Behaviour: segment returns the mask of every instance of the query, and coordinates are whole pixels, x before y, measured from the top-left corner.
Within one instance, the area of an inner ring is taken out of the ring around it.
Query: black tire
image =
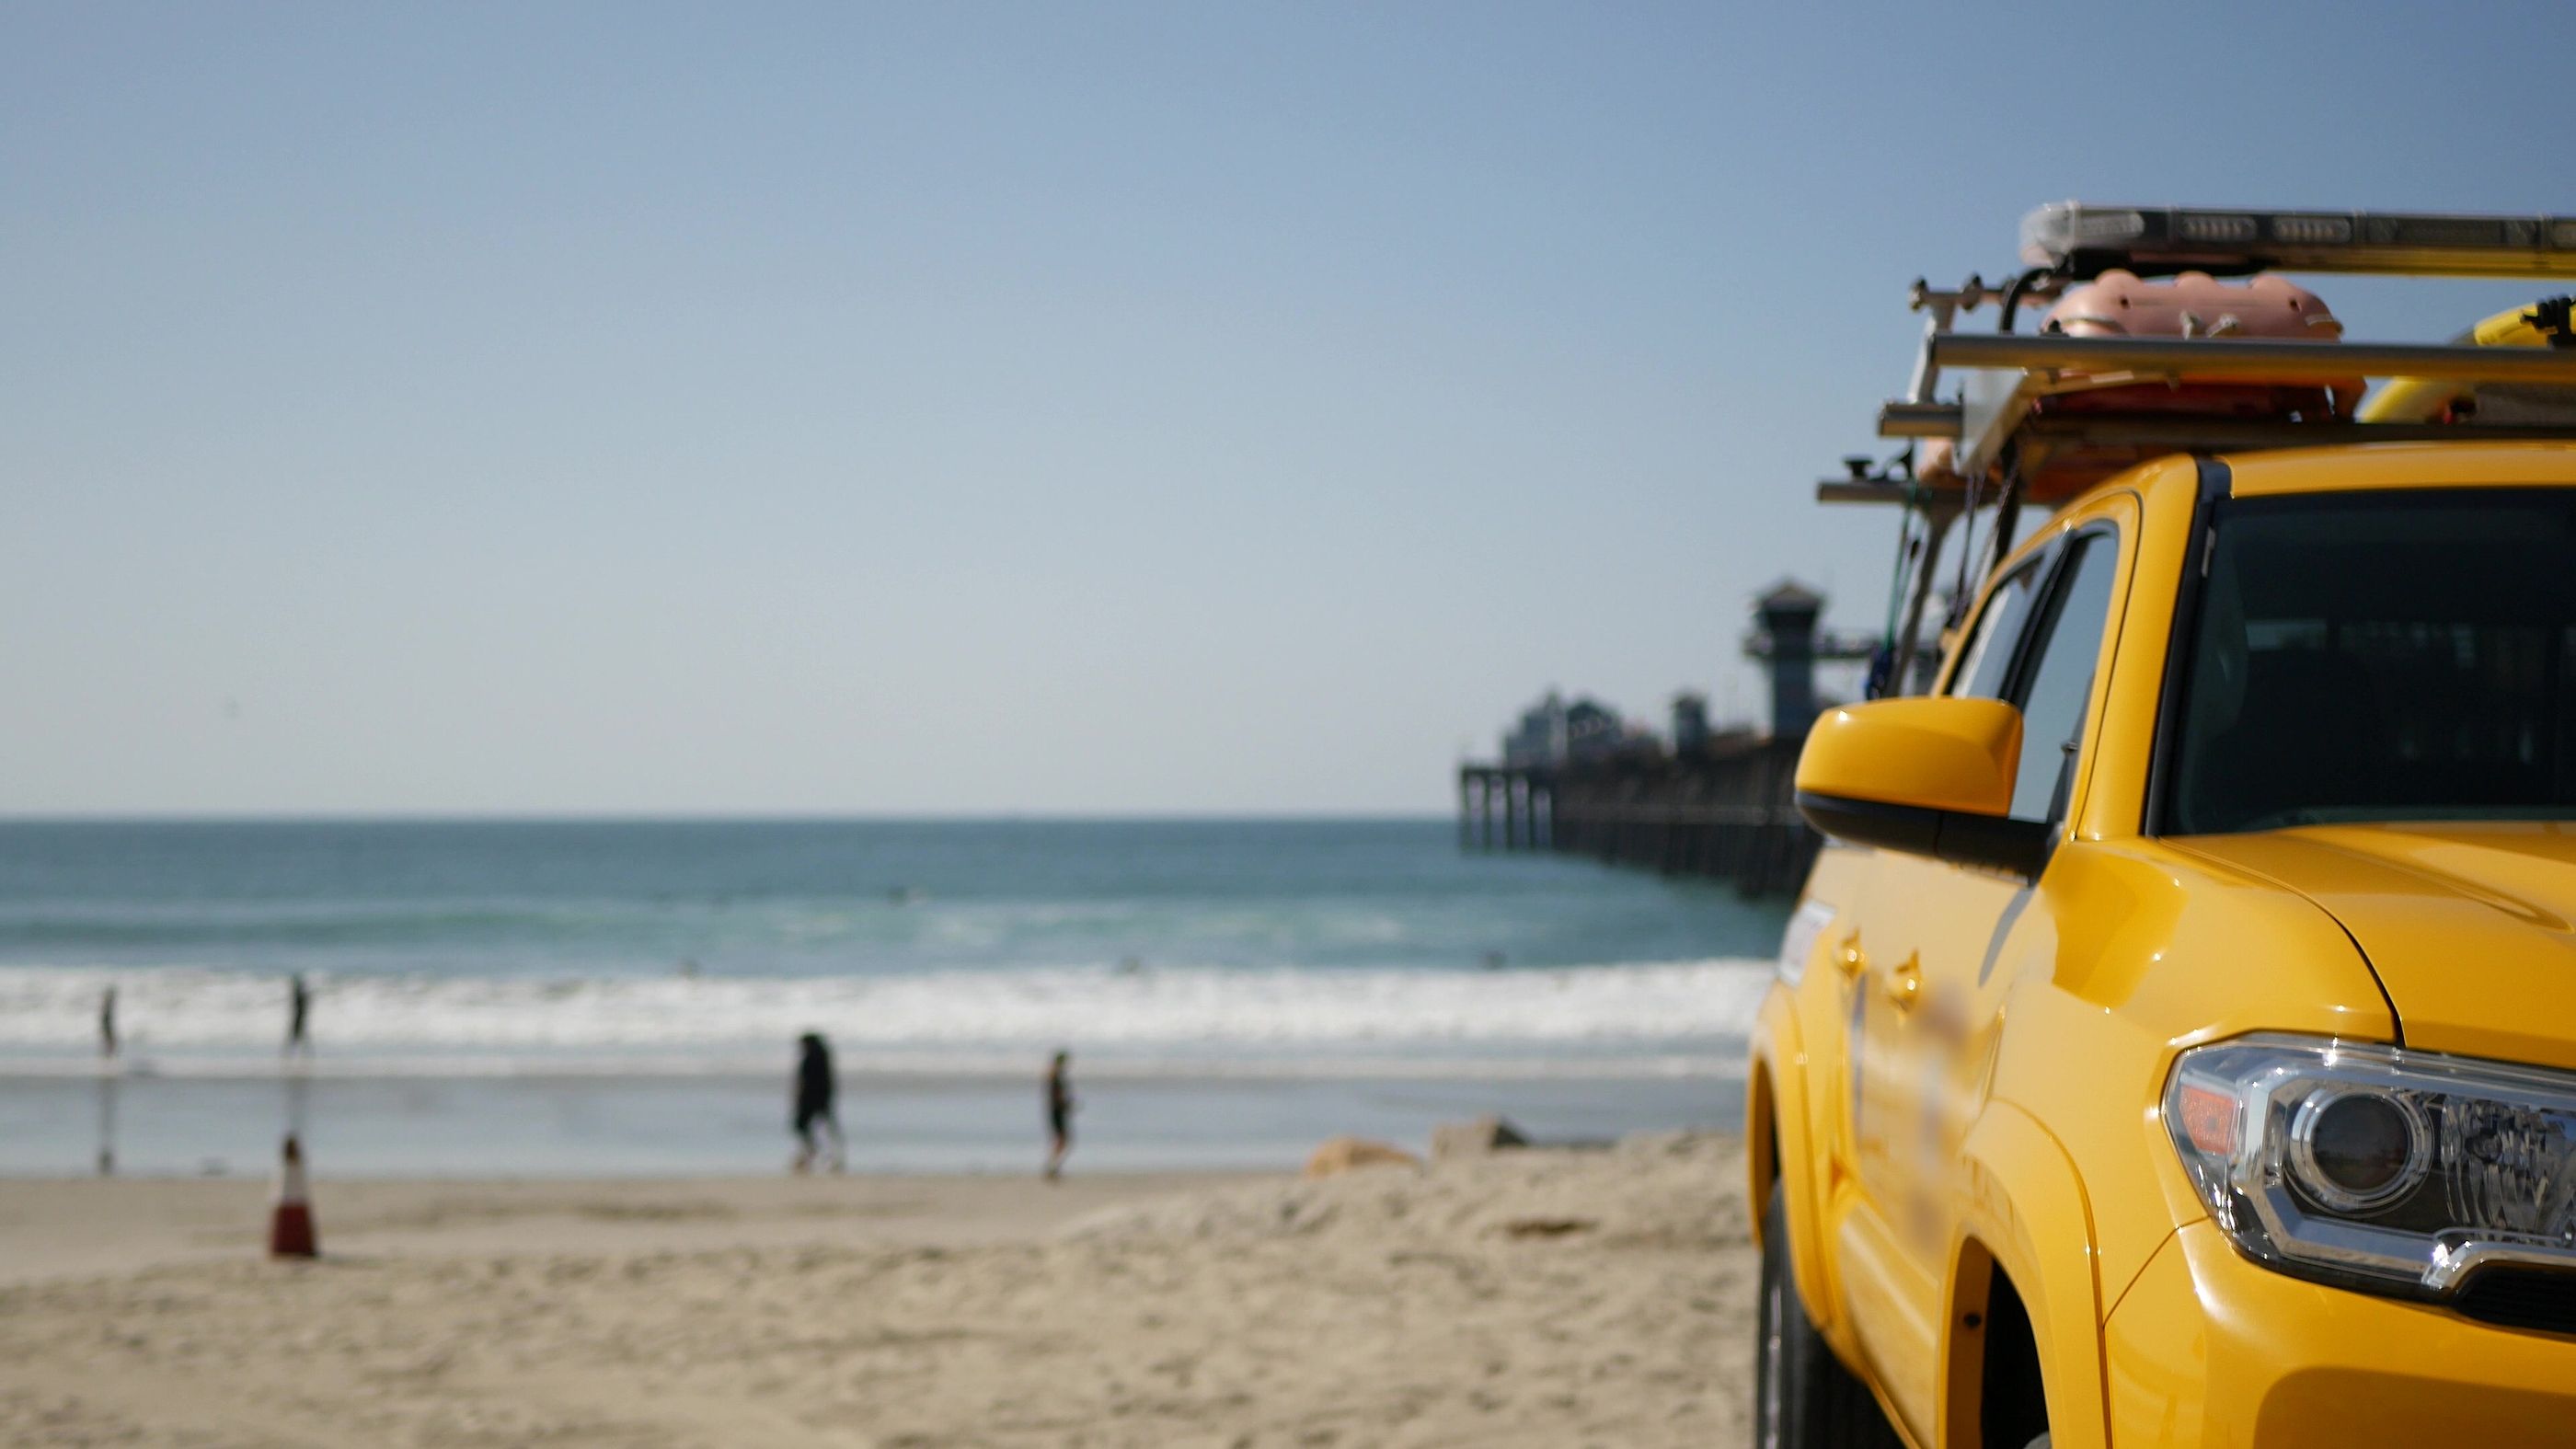
[[[1792,1275],[1782,1191],[1775,1182],[1764,1219],[1755,1367],[1754,1442],[1761,1449],[1901,1449],[1901,1443],[1866,1388],[1842,1365],[1811,1323]]]

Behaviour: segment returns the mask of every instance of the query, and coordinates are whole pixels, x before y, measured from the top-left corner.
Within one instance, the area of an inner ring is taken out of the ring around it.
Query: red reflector
[[[2179,1093],[2179,1103],[2185,1137],[2201,1152],[2220,1157],[2232,1157],[2237,1147],[2237,1101],[2232,1095],[2184,1084]]]

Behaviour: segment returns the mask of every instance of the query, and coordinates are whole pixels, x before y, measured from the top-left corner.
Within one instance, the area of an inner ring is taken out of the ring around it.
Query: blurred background
[[[1752,607],[1784,579],[1813,592],[1828,642],[1881,631],[1895,523],[1810,501],[1903,381],[1916,334],[1906,283],[2009,274],[2018,218],[2049,199],[2568,213],[2559,100],[2527,68],[2570,38],[2563,6],[2175,6],[2140,15],[1977,2],[1948,7],[1148,5],[16,8],[0,19],[0,475],[0,743],[0,1172],[81,1172],[110,1138],[132,1171],[236,1170],[263,1162],[286,1115],[347,1171],[716,1171],[775,1165],[793,1036],[819,1029],[839,1048],[862,1165],[1018,1168],[1036,1149],[1035,1073],[1070,1047],[1099,1162],[1276,1164],[1343,1125],[1393,1133],[1496,1105],[1565,1137],[1733,1117],[1743,1021],[1781,936],[1795,875],[1672,844],[1557,851],[1461,783],[1460,763],[1571,749],[1569,710],[1645,761],[1779,735]],[[2432,340],[2523,296],[2509,288],[2341,279],[2326,294],[2355,338]],[[293,975],[310,983],[312,1053],[281,1055]],[[1858,665],[1827,657],[1809,699],[1851,697]],[[99,1012],[112,987],[121,1045],[102,1076]]]

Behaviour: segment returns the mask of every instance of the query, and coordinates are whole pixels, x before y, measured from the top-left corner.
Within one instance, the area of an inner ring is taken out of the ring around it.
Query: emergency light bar
[[[2107,206],[2070,201],[2041,206],[2022,221],[2023,262],[2084,280],[2116,266],[2147,277],[2187,270],[2230,276],[2265,270],[2532,278],[2576,276],[2576,217],[2357,212],[2255,211],[2201,208]]]

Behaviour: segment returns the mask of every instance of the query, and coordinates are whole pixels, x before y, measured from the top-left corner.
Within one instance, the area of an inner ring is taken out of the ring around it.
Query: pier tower
[[[1817,624],[1824,602],[1823,596],[1785,577],[1757,599],[1755,609],[1760,628],[1747,650],[1767,663],[1772,707],[1769,733],[1773,739],[1803,739],[1819,711],[1814,676],[1817,653]]]

